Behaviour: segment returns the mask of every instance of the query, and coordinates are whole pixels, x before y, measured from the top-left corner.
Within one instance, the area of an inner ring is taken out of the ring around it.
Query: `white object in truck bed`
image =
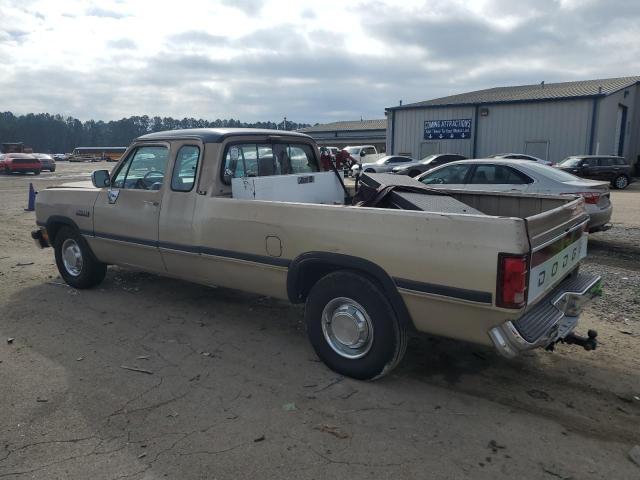
[[[334,172],[313,172],[309,173],[239,178],[232,178],[232,198],[305,203],[332,204],[344,204],[344,191]]]

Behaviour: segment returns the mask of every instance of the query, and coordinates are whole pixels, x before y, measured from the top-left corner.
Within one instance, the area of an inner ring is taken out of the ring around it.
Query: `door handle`
[[[143,201],[144,206],[145,205],[152,206],[158,206],[159,204],[159,202],[155,201],[146,201],[147,200]]]

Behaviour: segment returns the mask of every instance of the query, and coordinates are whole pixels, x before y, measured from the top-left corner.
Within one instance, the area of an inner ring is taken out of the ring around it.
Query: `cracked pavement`
[[[0,479],[114,479],[363,478],[502,479],[523,478],[640,479],[640,468],[626,457],[631,446],[640,442],[640,394],[638,336],[620,334],[615,324],[599,320],[598,304],[587,312],[583,324],[597,326],[604,345],[591,354],[565,345],[552,354],[537,350],[511,362],[500,358],[488,349],[427,336],[411,340],[406,358],[393,374],[377,382],[360,382],[337,376],[318,361],[305,337],[300,307],[235,291],[207,287],[111,267],[103,285],[91,291],[75,291],[64,285],[56,273],[51,250],[36,250],[29,237],[34,215],[23,211],[29,176],[1,181],[0,244]],[[60,163],[58,172],[68,175],[97,166]],[[41,175],[35,187],[55,183],[55,176]],[[122,365],[152,371],[148,374],[124,369]],[[628,266],[625,275],[638,277],[638,271]],[[592,261],[587,268],[600,268]]]

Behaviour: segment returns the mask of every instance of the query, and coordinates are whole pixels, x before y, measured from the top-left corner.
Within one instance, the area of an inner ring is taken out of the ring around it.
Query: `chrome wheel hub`
[[[373,344],[373,328],[369,315],[363,307],[353,300],[345,297],[340,297],[332,300],[324,307],[322,314],[322,328],[325,339],[331,348],[341,356],[350,359],[360,358],[367,354]]]
[[[82,270],[83,260],[81,249],[74,239],[68,238],[62,243],[62,261],[66,271],[71,275],[75,277],[79,276]]]

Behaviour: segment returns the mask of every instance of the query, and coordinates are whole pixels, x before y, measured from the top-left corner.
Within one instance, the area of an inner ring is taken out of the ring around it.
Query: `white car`
[[[580,195],[585,199],[586,209],[590,216],[589,227],[590,232],[606,230],[610,228],[609,222],[612,214],[612,207],[610,200],[609,182],[605,182],[583,179],[553,167],[526,161],[505,159],[489,158],[453,162],[433,169],[415,178],[423,183],[436,188],[482,191],[539,193],[546,194],[563,194]]]
[[[359,146],[346,146],[343,150],[347,151],[351,157],[353,162],[358,163],[368,163],[373,162],[384,156],[384,153],[378,153],[376,147],[372,145],[363,145]]]
[[[416,162],[416,160],[410,157],[400,156],[385,156],[374,162],[367,163],[363,163],[359,165],[353,165],[352,170],[353,174],[356,174],[360,172],[373,173],[380,173],[391,172],[394,168],[402,165]]]

